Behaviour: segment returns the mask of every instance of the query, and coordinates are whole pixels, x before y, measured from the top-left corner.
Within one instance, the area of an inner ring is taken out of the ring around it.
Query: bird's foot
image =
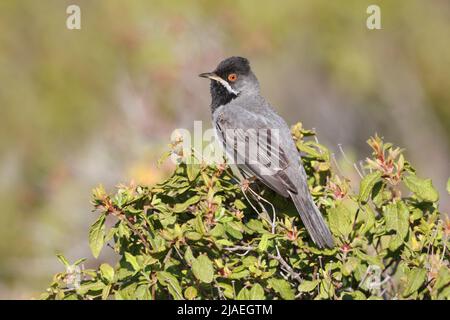
[[[251,177],[247,179],[243,179],[240,184],[241,188],[242,188],[243,192],[245,192],[250,188],[250,184],[252,184],[256,179],[256,177]]]

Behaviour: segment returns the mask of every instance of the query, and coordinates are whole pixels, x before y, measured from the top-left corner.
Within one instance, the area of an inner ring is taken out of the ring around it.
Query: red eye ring
[[[232,73],[228,75],[228,80],[231,82],[233,82],[237,80],[237,74],[233,73]]]

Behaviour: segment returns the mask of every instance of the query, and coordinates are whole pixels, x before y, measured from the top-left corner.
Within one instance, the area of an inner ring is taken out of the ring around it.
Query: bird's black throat
[[[212,99],[211,106],[212,112],[213,112],[219,107],[228,103],[237,97],[237,95],[228,91],[223,85],[212,79],[210,89]]]

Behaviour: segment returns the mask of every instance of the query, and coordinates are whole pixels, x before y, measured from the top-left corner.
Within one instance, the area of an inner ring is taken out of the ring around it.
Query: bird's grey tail
[[[302,221],[315,244],[321,248],[327,247],[330,248],[334,247],[334,242],[330,231],[322,215],[309,194],[296,194],[289,192]]]

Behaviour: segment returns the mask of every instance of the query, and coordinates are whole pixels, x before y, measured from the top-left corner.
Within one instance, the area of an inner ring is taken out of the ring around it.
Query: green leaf
[[[86,262],[86,258],[81,258],[77,260],[72,264],[76,266],[77,266],[84,262],[85,260]]]
[[[295,296],[294,292],[290,285],[286,280],[282,279],[281,279],[272,278],[268,280],[268,284],[284,299],[287,300],[292,300],[296,297]]]
[[[235,297],[233,286],[229,284],[225,283],[223,283],[219,282],[218,285],[222,290],[222,292],[226,298],[230,299],[234,299]]]
[[[422,268],[414,268],[409,271],[407,275],[407,281],[403,294],[404,297],[407,297],[414,293],[421,287],[424,282],[426,278],[426,270]]]
[[[103,278],[109,283],[113,282],[114,276],[114,269],[108,264],[106,263],[104,263],[100,265],[100,272]]]
[[[229,235],[235,239],[240,240],[244,237],[243,236],[242,233],[238,230],[237,230],[230,225],[230,223],[226,223],[224,226],[225,232]]]
[[[202,237],[203,236],[199,233],[195,232],[186,232],[185,235],[186,238],[193,241],[197,241],[201,239]]]
[[[189,300],[194,300],[197,296],[198,293],[196,288],[191,286],[187,288],[186,289],[184,293],[185,298]]]
[[[66,258],[65,259],[64,255],[60,254],[56,254],[56,255],[58,259],[65,267],[69,267],[70,265],[70,264]]]
[[[343,293],[342,300],[365,300],[367,299],[365,295],[365,294],[360,291],[356,290],[358,291],[351,292],[347,292]]]
[[[173,211],[175,213],[180,213],[186,211],[188,207],[200,201],[201,197],[198,195],[194,195],[194,196],[188,199],[184,202],[175,204]]]
[[[233,246],[234,244],[234,243],[226,239],[220,239],[216,241],[216,245],[217,244],[225,246]]]
[[[138,286],[135,292],[135,298],[138,300],[150,300],[152,299],[151,294],[149,290],[148,285],[142,285]]]
[[[263,237],[262,235],[261,240],[258,246],[258,250],[262,252],[265,252],[267,250],[269,239],[270,234],[263,234]]]
[[[211,261],[207,256],[208,255],[201,255],[195,259],[192,264],[192,270],[196,278],[203,282],[207,283],[211,283],[213,280],[214,272],[213,265]]]
[[[206,229],[201,215],[197,215],[193,222],[193,226],[196,232],[197,232],[203,235],[206,233]]]
[[[384,211],[384,215],[386,223],[387,230],[394,230],[403,240],[407,236],[409,228],[409,211],[404,202],[399,200],[397,203],[393,203],[386,206]]]
[[[250,294],[249,289],[245,288],[242,288],[238,294],[236,298],[238,300],[250,300],[249,295],[250,297]]]
[[[214,228],[209,231],[209,234],[212,236],[217,238],[223,236],[225,232],[224,228],[222,224],[217,224]]]
[[[305,153],[315,158],[322,159],[323,157],[323,155],[318,151],[312,147],[301,141],[298,141],[296,144],[297,147],[300,151]]]
[[[105,284],[101,281],[98,281],[94,282],[90,282],[80,285],[80,287],[76,290],[78,294],[83,295],[90,293],[96,292],[98,291],[102,291],[105,286]]]
[[[251,289],[243,288],[239,293],[237,297],[237,300],[264,300],[265,298],[264,291],[260,284],[255,284]]]
[[[192,250],[190,247],[186,247],[188,248],[185,250],[184,258],[190,266],[194,261],[195,259],[193,255]]]
[[[103,247],[104,243],[105,231],[105,216],[106,215],[102,214],[91,227],[89,231],[89,244],[93,255],[96,259],[99,256],[100,252]]]
[[[305,280],[299,285],[298,290],[301,292],[310,292],[314,290],[320,282],[319,280],[315,280],[309,281]]]
[[[331,231],[334,235],[339,236],[346,238],[352,232],[354,218],[356,213],[357,205],[354,201],[350,200],[343,201],[339,201],[335,208],[331,208],[329,214],[329,222]]]
[[[69,294],[64,297],[64,300],[78,300],[78,299],[77,295],[73,293],[74,294]]]
[[[360,263],[360,259],[359,259],[356,257],[348,257],[345,262],[343,264],[341,269],[344,276],[348,276],[357,268]]]
[[[186,164],[187,174],[189,181],[194,181],[198,176],[200,172],[201,168],[200,164],[198,164],[198,160],[194,157],[196,156],[192,156],[190,159],[190,161],[191,163]]]
[[[447,185],[446,188],[449,195],[450,193],[450,177],[447,181]]]
[[[130,283],[132,284],[121,286],[123,287],[118,288],[114,295],[116,300],[133,300],[136,298],[137,284],[138,283]]]
[[[229,277],[229,279],[241,279],[245,278],[250,274],[249,270],[245,269],[245,270],[238,271],[234,271]]]
[[[324,299],[330,299],[334,296],[335,292],[335,288],[330,279],[324,279],[319,285],[319,295],[315,298]]]
[[[264,300],[265,298],[264,290],[260,284],[256,284],[250,289],[249,294],[249,300]]]
[[[415,221],[418,220],[423,217],[423,213],[424,213],[421,209],[417,208],[415,210],[414,208],[410,215],[410,217],[411,221]]]
[[[137,258],[128,252],[125,252],[125,258],[127,262],[131,264],[131,265],[135,271],[139,271],[141,268],[137,260]]]
[[[102,291],[102,300],[107,300],[111,290],[112,286],[110,283],[109,285],[105,286]]]
[[[435,202],[440,198],[437,191],[432,184],[431,179],[421,179],[417,177],[417,176],[413,174],[408,174],[410,175],[404,176],[403,180],[408,189],[412,191],[417,197],[426,201]]]
[[[380,208],[384,202],[383,195],[386,188],[385,184],[381,181],[380,181],[376,183],[372,190],[372,201],[374,205],[378,208]]]
[[[178,279],[170,273],[165,271],[161,271],[157,273],[157,275],[158,281],[165,286],[166,286],[170,294],[171,294],[174,299],[179,300],[183,300],[182,290],[180,285]]]
[[[240,199],[236,199],[234,202],[235,207],[240,210],[243,210],[247,208],[247,207]]]
[[[381,267],[379,268],[383,268],[384,267],[382,262],[380,258],[377,256],[369,255],[365,253],[358,249],[357,248],[354,252],[358,258],[368,263],[368,265],[375,265]],[[358,267],[360,266],[362,267],[361,263],[360,265],[359,263]],[[363,271],[366,272],[366,270]]]
[[[394,251],[396,251],[404,242],[404,238],[399,235],[400,234],[396,234],[391,236],[388,246],[389,246],[389,250]]]
[[[365,234],[365,233],[370,231],[374,225],[376,220],[375,219],[375,214],[371,207],[369,205],[365,205],[360,211],[358,217],[358,222],[362,222],[359,232],[361,234]]]
[[[377,171],[374,172],[369,174],[362,179],[360,184],[359,195],[359,200],[362,202],[367,202],[374,186],[380,180],[381,176],[381,172]]]
[[[266,231],[261,221],[259,220],[252,219],[250,220],[249,220],[246,226],[250,229],[259,233],[265,233]]]
[[[441,269],[439,270],[437,278],[433,288],[433,290],[436,294],[438,299],[442,300],[446,299],[450,299],[450,269],[447,267],[441,267]]]

